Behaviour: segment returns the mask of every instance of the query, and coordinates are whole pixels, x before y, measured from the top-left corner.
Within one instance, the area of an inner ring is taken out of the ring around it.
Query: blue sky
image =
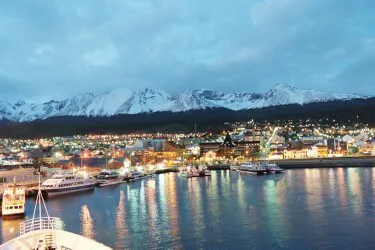
[[[7,99],[24,98],[38,100],[53,98],[62,98],[74,93],[90,91],[96,93],[121,87],[135,88],[141,86],[162,88],[172,93],[187,89],[204,88],[226,91],[264,91],[279,82],[291,84],[303,88],[341,92],[354,92],[375,95],[375,0],[134,0],[14,0],[0,2],[0,97]]]

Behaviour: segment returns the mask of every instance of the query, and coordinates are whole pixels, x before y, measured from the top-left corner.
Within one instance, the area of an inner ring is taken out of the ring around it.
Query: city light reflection
[[[86,237],[92,239],[94,239],[95,235],[93,218],[92,220],[90,213],[90,212],[87,206],[88,205],[83,205],[81,211],[80,217],[82,226],[81,227],[81,234]]]

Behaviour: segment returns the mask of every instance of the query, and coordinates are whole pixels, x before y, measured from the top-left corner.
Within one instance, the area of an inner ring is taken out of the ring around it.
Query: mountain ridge
[[[227,93],[205,89],[191,90],[172,95],[161,89],[144,87],[136,89],[122,88],[95,95],[91,93],[79,94],[60,101],[51,100],[43,103],[28,103],[23,100],[19,100],[14,103],[0,101],[0,119],[16,122],[29,122],[35,120],[61,116],[109,117],[114,115],[148,113],[169,111],[178,112],[211,108],[223,108],[236,111],[250,109],[291,104],[304,104],[337,100],[365,99],[371,97],[357,94],[336,94],[321,91],[311,90],[301,90],[293,86],[284,84],[278,84],[264,93],[248,92],[243,93],[239,92]]]

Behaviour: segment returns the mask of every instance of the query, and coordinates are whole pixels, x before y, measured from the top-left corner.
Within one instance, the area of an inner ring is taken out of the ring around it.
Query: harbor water
[[[243,175],[229,171],[213,171],[211,177],[187,179],[174,173],[156,175],[154,179],[148,179],[111,187],[97,188],[93,191],[46,199],[46,204],[51,216],[62,218],[66,230],[92,238],[115,249],[144,249],[148,248],[189,249],[316,249],[370,249],[375,247],[375,168],[328,168],[326,169],[301,169],[287,170],[284,174],[259,176]],[[7,241],[19,235],[19,220],[0,220],[0,242]],[[31,218],[33,210],[34,199],[27,199],[26,217]]]

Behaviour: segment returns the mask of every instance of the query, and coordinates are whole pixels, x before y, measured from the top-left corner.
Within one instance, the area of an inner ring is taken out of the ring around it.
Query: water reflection
[[[214,171],[211,177],[187,179],[172,173],[159,175],[152,179],[121,185],[115,187],[98,189],[90,193],[46,200],[51,216],[61,215],[67,230],[95,239],[115,249],[140,249],[149,248],[174,249],[178,248],[191,249],[215,249],[222,248],[229,249],[244,246],[249,249],[271,249],[275,248],[298,249],[309,249],[332,248],[336,249],[368,247],[374,245],[373,236],[375,232],[375,173],[374,169],[338,168],[340,169],[311,169],[289,170],[283,175],[258,176],[242,175],[228,171]],[[17,236],[19,232],[19,224],[22,220],[0,221],[0,242]],[[33,212],[34,199],[27,199],[26,213],[29,218]]]
[[[10,240],[13,238],[18,236],[19,234],[19,226],[23,219],[3,219],[0,221],[1,225],[1,238],[0,243],[3,242]]]
[[[89,209],[88,209],[87,205],[83,205],[81,211],[81,221],[82,225],[81,234],[86,237],[89,238],[93,239],[95,235],[94,226],[93,220],[92,220]]]
[[[167,219],[169,223],[169,233],[172,237],[173,242],[178,242],[180,238],[179,219],[178,205],[178,201],[176,183],[176,175],[167,174],[166,179],[166,196],[168,212],[167,215],[168,215]]]
[[[156,247],[156,243],[158,242],[159,236],[158,217],[158,213],[156,195],[156,191],[155,180],[149,180],[146,185],[146,200],[148,213],[148,218],[147,223],[148,227],[148,232],[150,236],[150,238],[154,239],[151,243],[151,247]]]
[[[305,172],[305,180],[306,198],[308,209],[313,213],[317,214],[321,214],[324,212],[323,209],[322,185],[322,176],[321,178],[322,171],[318,169],[306,169]]]
[[[283,218],[285,218],[283,212],[283,207],[280,206],[280,202],[277,197],[277,182],[273,180],[266,180],[264,189],[265,205],[265,214],[267,217],[267,221],[269,229],[277,243],[278,247],[281,247],[283,244],[282,238],[280,237],[282,233],[287,229],[285,228],[281,228]]]
[[[360,169],[356,168],[349,168],[347,171],[347,181],[349,194],[347,195],[351,198],[349,200],[350,206],[354,212],[358,214],[362,214],[363,199],[362,197],[361,182]]]
[[[348,208],[347,207],[347,187],[346,182],[344,169],[342,168],[340,168],[335,171],[337,174],[336,173],[337,183],[338,183],[336,189],[338,190],[339,196],[340,207],[344,209]]]
[[[120,194],[119,199],[116,216],[116,228],[117,236],[116,247],[119,249],[124,249],[125,247],[125,240],[128,236],[128,233],[126,228],[125,215],[125,194],[123,190],[120,190]]]

